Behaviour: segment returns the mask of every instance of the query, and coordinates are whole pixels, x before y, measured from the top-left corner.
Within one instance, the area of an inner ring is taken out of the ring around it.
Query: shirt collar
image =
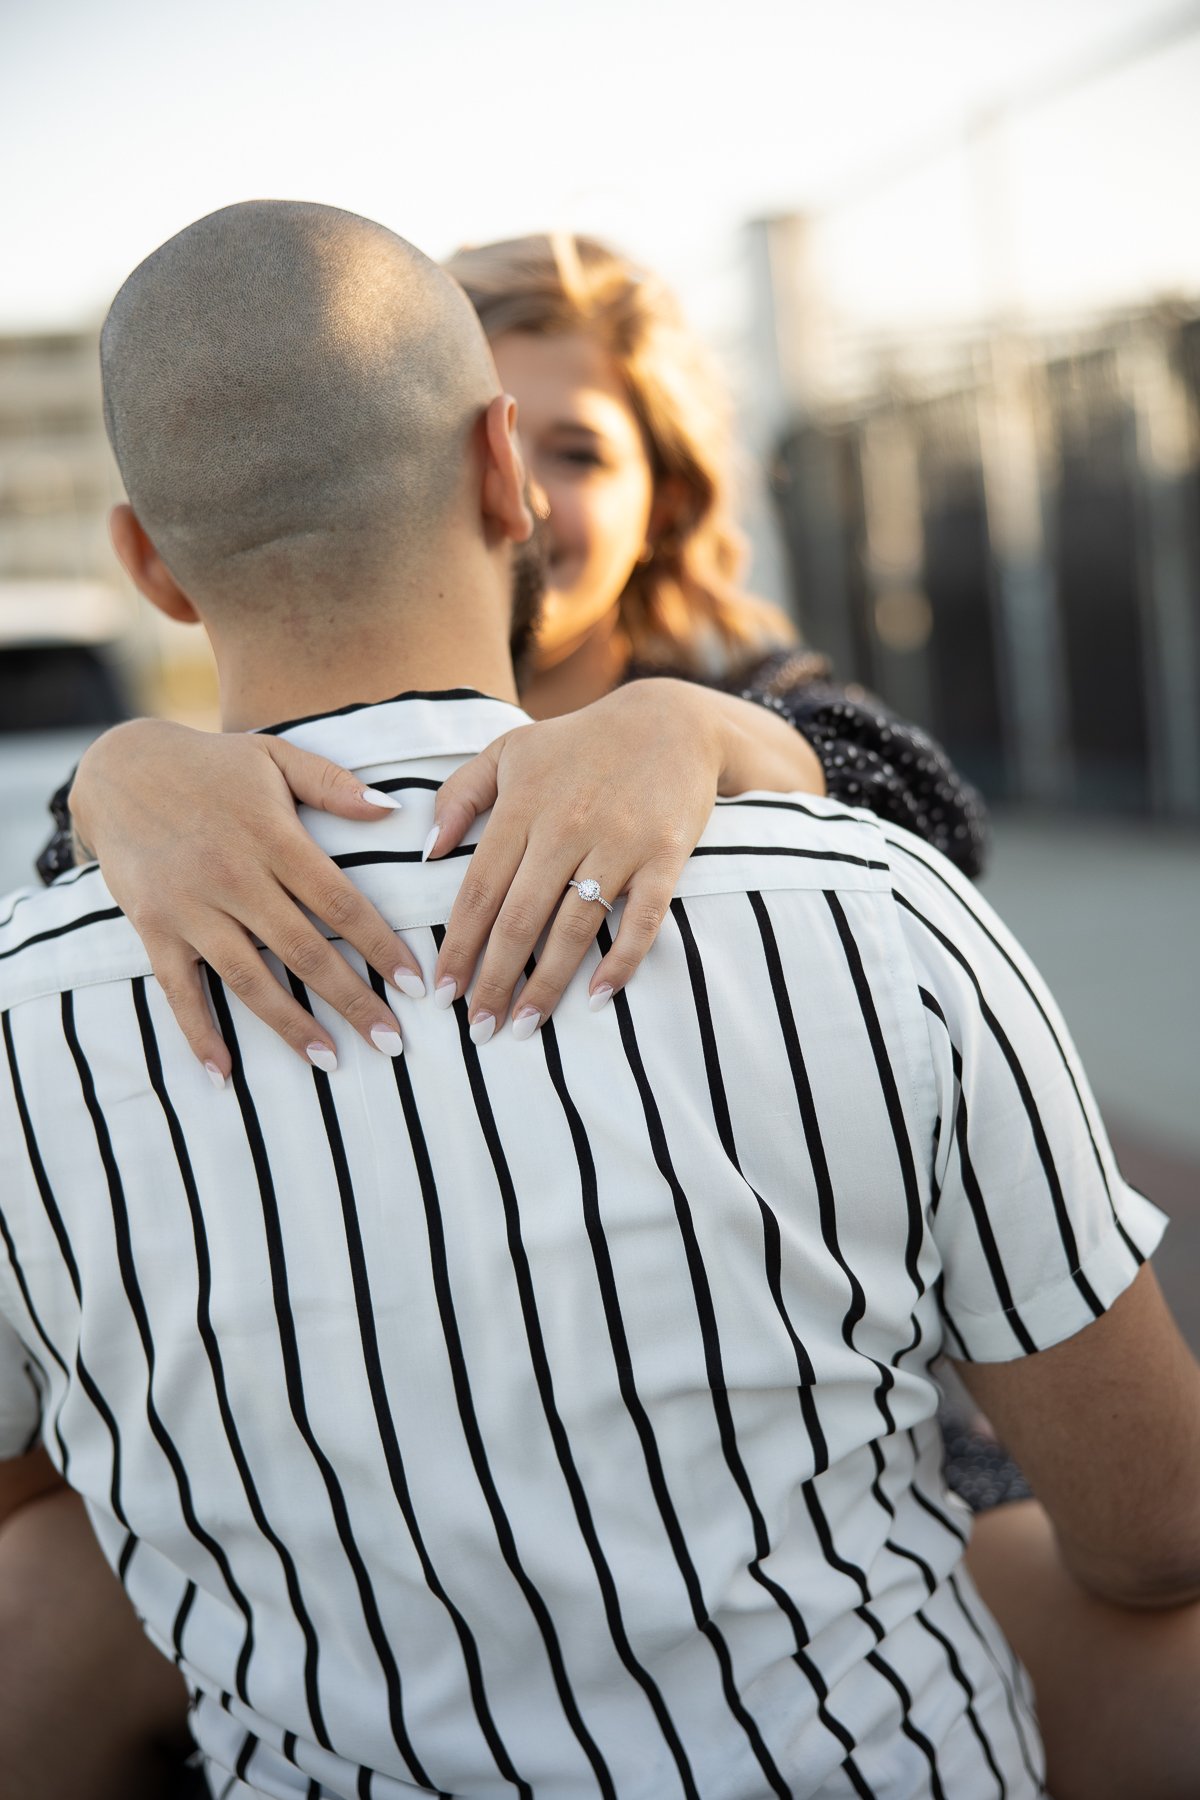
[[[476,754],[500,735],[532,720],[518,706],[466,688],[426,692],[407,692],[387,700],[352,704],[337,710],[262,728],[265,735],[285,736],[292,743],[353,769],[381,763]]]

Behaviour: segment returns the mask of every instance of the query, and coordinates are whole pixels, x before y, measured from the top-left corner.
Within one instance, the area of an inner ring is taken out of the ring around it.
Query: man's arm
[[[23,1507],[61,1489],[66,1485],[44,1450],[39,1446],[23,1455],[0,1462],[0,1530]]]
[[[1032,1678],[1047,1761],[1047,1788],[1059,1800],[1195,1800],[1200,1791],[1200,1600],[1168,1610],[1135,1609],[1102,1600],[1088,1592],[1065,1571],[1052,1524],[1036,1499],[1001,1506],[976,1517],[966,1561],[975,1585]]]
[[[1051,1349],[1003,1363],[957,1363],[958,1372],[1021,1465],[1054,1526],[1063,1562],[1073,1577],[1092,1594],[1128,1607],[1154,1608],[1178,1606],[1200,1596],[1200,1367],[1182,1340],[1148,1263],[1122,1295],[1092,1324]]]

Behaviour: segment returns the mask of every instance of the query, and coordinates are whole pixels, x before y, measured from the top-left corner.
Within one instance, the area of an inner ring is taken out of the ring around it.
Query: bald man
[[[530,642],[541,599],[540,560],[513,438],[513,404],[501,392],[479,323],[461,288],[411,245],[375,223],[325,206],[272,202],[230,207],[197,222],[159,248],[124,282],[105,321],[100,350],[106,425],[130,502],[112,515],[113,543],[136,584],[167,616],[193,621],[197,595],[220,668],[223,725],[233,730],[388,695],[403,685],[404,644],[423,643],[422,685],[516,698],[515,675]],[[100,1558],[82,1505],[42,1449],[0,1462],[0,1797],[4,1800],[179,1800],[208,1786],[183,1766],[194,1746],[186,1724],[187,1696],[169,1630],[156,1649],[141,1628],[136,1575],[120,1568],[135,1611]],[[32,1363],[14,1352],[13,1381],[28,1394]],[[0,1390],[0,1435],[9,1422]]]
[[[635,988],[596,1017],[572,991],[531,1044],[504,1033],[482,1054],[464,1006],[411,1008],[403,1047],[384,988],[339,1069],[319,1042],[295,1057],[214,977],[210,993],[234,1066],[215,1086],[189,1057],[138,937],[91,867],[10,906],[0,926],[0,1549],[47,1571],[40,1625],[84,1629],[85,1562],[52,1561],[67,1477],[154,1645],[186,1676],[207,1782],[220,1800],[447,1795],[713,1800],[958,1800],[1044,1792],[1028,1686],[962,1565],[964,1530],[942,1485],[931,1358],[948,1342],[1042,1494],[1077,1589],[1130,1608],[1175,1608],[1200,1593],[1200,1380],[1145,1265],[1163,1218],[1121,1180],[1053,1009],[1017,948],[934,851],[831,804],[747,796],[718,807]],[[115,301],[101,340],[106,418],[130,501],[114,515],[115,545],[141,592],[171,617],[203,620],[218,658],[224,728],[288,733],[407,800],[380,828],[312,821],[431,973],[464,862],[421,860],[420,807],[461,759],[520,721],[511,655],[516,574],[533,529],[508,401],[468,301],[437,267],[383,228],[328,208],[257,202],[201,219],[135,270]],[[161,1762],[90,1778],[93,1717],[40,1702],[43,1660],[23,1689],[38,1724],[3,1777],[4,1800],[128,1799],[161,1778]],[[93,1652],[116,1710],[169,1720],[179,1687],[145,1697],[125,1614]],[[1,1705],[20,1705],[20,1644],[0,1618]]]

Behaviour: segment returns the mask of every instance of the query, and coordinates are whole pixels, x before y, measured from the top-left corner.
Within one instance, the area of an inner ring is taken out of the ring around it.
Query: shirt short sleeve
[[[41,1402],[31,1371],[29,1354],[10,1322],[0,1314],[0,1460],[15,1458],[28,1452],[37,1440],[41,1421]]]
[[[963,1360],[1004,1361],[1051,1347],[1092,1323],[1127,1288],[1165,1230],[1166,1216],[1122,1179],[1084,1071],[1057,1006],[1034,966],[989,906],[949,864],[907,833],[889,830],[895,898],[926,1021],[937,1103],[932,1230],[942,1258],[941,1298],[949,1353]]]

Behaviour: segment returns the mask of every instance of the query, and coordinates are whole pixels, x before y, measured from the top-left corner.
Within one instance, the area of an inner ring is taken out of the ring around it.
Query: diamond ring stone
[[[613,909],[610,903],[603,898],[599,882],[590,878],[585,878],[581,880],[569,880],[568,885],[576,890],[581,899],[588,902],[597,902],[607,911],[611,913]]]

